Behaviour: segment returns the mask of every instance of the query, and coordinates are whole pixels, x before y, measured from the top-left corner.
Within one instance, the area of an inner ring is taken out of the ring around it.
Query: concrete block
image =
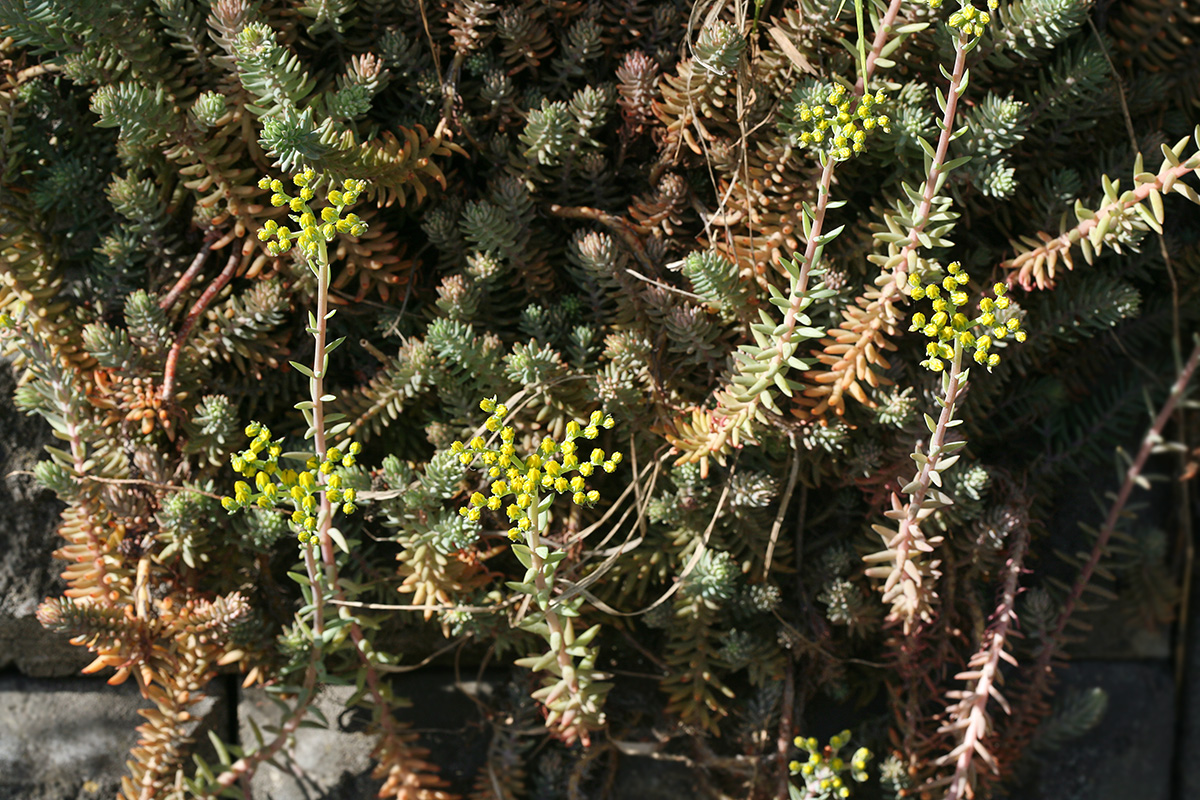
[[[145,720],[136,711],[152,705],[142,698],[133,680],[115,687],[97,678],[38,679],[17,675],[0,676],[0,800],[88,800],[113,797],[119,788],[130,750],[137,741],[136,726]],[[198,703],[193,713],[202,720],[189,734],[199,740],[202,754],[209,745],[204,729],[210,726],[227,735],[229,709],[223,698],[223,683],[218,681],[209,686],[214,694]]]

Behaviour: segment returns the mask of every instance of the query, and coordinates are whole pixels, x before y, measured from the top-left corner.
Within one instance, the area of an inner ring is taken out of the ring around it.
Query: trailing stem
[[[926,538],[921,529],[922,522],[953,501],[934,487],[941,487],[940,471],[951,467],[958,457],[955,453],[965,442],[946,443],[948,430],[960,422],[954,419],[955,402],[967,383],[968,371],[962,369],[963,343],[955,338],[949,370],[943,373],[943,394],[938,400],[941,410],[936,424],[926,415],[931,437],[923,453],[919,448],[912,456],[919,465],[918,473],[900,491],[910,496],[908,502],[901,502],[900,493],[892,493],[892,509],[884,513],[887,518],[900,522],[897,529],[878,524],[872,526],[884,541],[885,549],[864,557],[867,564],[882,564],[866,569],[866,576],[886,579],[882,588],[883,601],[892,605],[889,622],[902,624],[905,637],[912,634],[916,620],[932,621],[933,583],[940,574],[937,560],[918,560],[931,553],[942,540],[941,536]]]
[[[1162,442],[1162,433],[1183,396],[1200,359],[1200,341],[1197,342],[1172,387],[1167,398],[1146,434],[1136,456],[1125,471],[1123,482],[1098,533],[1090,555],[1065,598],[1054,626],[1046,636],[1033,668],[1033,675],[1011,717],[1010,729],[1018,731],[1026,730],[1034,724],[1043,706],[1042,699],[1049,691],[1055,657],[1061,654],[1060,642],[1073,613],[1097,568],[1132,493],[1141,480],[1146,463],[1156,446]]]
[[[1180,160],[1187,142],[1186,136],[1173,147],[1161,146],[1165,161],[1157,174],[1143,172],[1141,153],[1135,160],[1133,181],[1136,187],[1118,194],[1118,185],[1104,176],[1103,182],[1106,204],[1094,211],[1086,208],[1077,200],[1075,207],[1077,225],[1055,237],[1041,231],[1036,238],[1024,237],[1018,246],[1031,248],[1000,264],[1002,268],[1013,270],[1008,279],[1009,283],[1019,283],[1025,290],[1052,288],[1057,264],[1060,258],[1068,269],[1073,269],[1072,246],[1079,245],[1088,264],[1104,242],[1120,253],[1118,233],[1135,225],[1151,228],[1160,234],[1164,217],[1163,196],[1173,191],[1186,197],[1194,203],[1200,203],[1200,195],[1181,180],[1186,174],[1200,172],[1200,152],[1184,160]],[[1192,136],[1200,147],[1200,126]],[[1142,203],[1148,199],[1150,203],[1149,210]]]
[[[992,729],[991,718],[987,710],[988,700],[994,698],[1007,712],[1010,708],[998,689],[1000,661],[1004,660],[1015,666],[1017,661],[1005,650],[1013,625],[1017,620],[1015,609],[1019,578],[1029,542],[1029,526],[1022,526],[1015,534],[1015,539],[1005,566],[1005,579],[998,605],[978,651],[968,662],[968,670],[956,675],[955,679],[971,682],[969,688],[947,694],[951,698],[959,701],[948,709],[949,721],[938,732],[961,732],[961,739],[956,747],[939,761],[939,766],[954,762],[955,770],[949,781],[946,800],[958,800],[973,797],[976,771],[974,761],[976,754],[994,771],[999,770],[995,760],[983,742]]]

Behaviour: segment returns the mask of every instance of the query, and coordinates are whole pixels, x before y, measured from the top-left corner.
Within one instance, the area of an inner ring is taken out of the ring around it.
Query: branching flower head
[[[866,766],[873,754],[865,747],[859,747],[848,760],[839,755],[840,750],[848,744],[851,736],[850,730],[845,730],[831,738],[828,745],[821,747],[816,738],[795,737],[794,745],[810,753],[806,762],[792,761],[789,765],[790,774],[803,776],[806,792],[804,798],[814,800],[834,800],[850,797],[851,793],[844,776],[848,775],[855,783],[867,780]]]
[[[986,26],[990,21],[991,16],[988,12],[978,10],[972,3],[963,3],[961,10],[952,14],[947,24],[952,28],[958,29],[968,36],[981,37]],[[995,0],[990,0],[989,8],[994,10],[997,4]]]
[[[545,437],[536,451],[523,457],[519,456],[513,443],[516,436],[515,428],[503,424],[509,409],[492,398],[480,401],[481,409],[492,414],[485,423],[485,429],[500,436],[498,448],[479,435],[468,442],[455,441],[450,448],[464,465],[471,466],[478,461],[490,480],[490,496],[477,492],[470,497],[469,505],[460,509],[460,514],[473,521],[478,521],[484,508],[494,511],[503,510],[513,526],[507,534],[514,542],[534,526],[540,512],[547,509],[555,494],[569,494],[576,505],[593,506],[599,499],[599,491],[587,489],[585,480],[598,468],[610,473],[623,461],[619,451],[607,456],[600,448],[593,448],[585,455],[579,451],[580,440],[596,439],[601,427],[611,429],[614,424],[613,418],[598,411],[593,412],[586,427],[575,421],[567,424],[565,440],[560,443]]]
[[[318,526],[319,494],[323,491],[334,508],[340,505],[342,513],[349,515],[357,511],[355,489],[342,486],[341,478],[335,471],[336,466],[353,467],[362,448],[358,442],[349,442],[344,449],[331,447],[322,459],[310,455],[304,470],[281,469],[279,461],[283,454],[282,439],[272,439],[270,429],[261,423],[253,422],[244,431],[251,441],[247,449],[230,456],[233,470],[254,483],[237,480],[234,495],[222,498],[222,505],[229,513],[252,507],[268,510],[276,509],[281,503],[291,506],[290,524],[302,544],[309,542]]]
[[[363,180],[345,179],[339,188],[333,188],[327,194],[327,205],[317,214],[309,204],[315,198],[320,179],[310,167],[292,177],[293,183],[300,189],[296,197],[286,194],[282,180],[263,177],[259,182],[259,188],[273,192],[269,201],[276,207],[287,206],[293,213],[288,215],[300,228],[296,232],[269,219],[258,233],[259,240],[269,243],[267,248],[269,255],[278,256],[296,245],[310,265],[317,262],[326,243],[331,242],[340,233],[358,237],[366,234],[367,226],[355,213],[346,213],[346,209],[355,203],[367,184]]]
[[[994,12],[998,7],[998,0],[987,0],[987,11],[983,11],[974,6],[969,0],[960,0],[960,9],[951,15],[947,23],[950,28],[960,31],[963,35],[969,38],[977,38],[982,36],[991,19],[990,12]],[[935,10],[942,5],[942,0],[928,0],[929,6]]]
[[[863,94],[855,107],[844,86],[836,83],[824,98],[824,102],[797,102],[794,108],[792,135],[794,143],[824,151],[837,161],[844,161],[863,151],[867,135],[878,128],[890,132],[890,119],[876,107],[886,101],[883,91]]]
[[[972,318],[960,311],[969,301],[968,295],[962,288],[970,280],[958,261],[948,266],[948,273],[940,284],[936,283],[924,284],[916,273],[910,273],[908,280],[911,297],[918,300],[925,298],[931,299],[934,313],[930,318],[919,312],[912,316],[910,331],[920,331],[931,340],[926,347],[927,358],[920,364],[937,373],[945,368],[945,362],[955,358],[962,351],[972,352],[975,362],[992,370],[1000,361],[1000,354],[990,351],[995,342],[1011,335],[1019,342],[1025,341],[1026,333],[1020,328],[1020,319],[1014,315],[1003,322],[998,321],[996,312],[1006,310],[1010,304],[1005,284],[998,283],[993,287],[994,297],[983,297],[978,304],[979,314]]]

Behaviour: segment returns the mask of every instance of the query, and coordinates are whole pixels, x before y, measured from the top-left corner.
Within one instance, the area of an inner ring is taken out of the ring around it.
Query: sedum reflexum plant
[[[590,744],[590,733],[604,727],[603,700],[610,687],[596,668],[597,650],[590,644],[601,629],[597,624],[576,635],[574,620],[579,617],[583,596],[556,597],[554,577],[568,553],[564,548],[551,551],[551,541],[545,537],[553,519],[552,508],[556,495],[568,494],[576,506],[592,506],[601,499],[598,490],[586,490],[586,479],[598,467],[611,474],[622,461],[622,453],[593,448],[583,461],[577,451],[580,443],[596,439],[601,428],[612,429],[614,418],[595,410],[585,427],[575,420],[567,423],[562,443],[546,436],[534,452],[521,456],[515,448],[516,429],[503,423],[509,409],[492,398],[480,401],[481,410],[492,413],[483,427],[499,437],[499,447],[491,447],[481,436],[451,444],[451,450],[466,467],[477,461],[489,480],[486,484],[490,497],[476,491],[460,512],[473,523],[479,520],[482,510],[503,511],[512,527],[507,531],[515,556],[526,569],[523,579],[507,583],[511,590],[530,596],[538,610],[520,619],[519,628],[543,636],[549,648],[543,655],[525,657],[515,662],[536,673],[547,672],[542,688],[532,694],[546,709],[546,727],[566,743]]]
[[[281,180],[262,179],[260,187],[272,191],[271,204],[288,208],[299,232],[270,220],[258,234],[274,256],[295,248],[316,281],[316,313],[309,312],[307,331],[315,341],[312,367],[291,361],[293,367],[309,379],[309,398],[294,405],[308,425],[303,437],[314,445],[311,451],[283,453],[283,439],[272,439],[270,428],[254,421],[244,431],[251,441],[246,450],[231,454],[232,469],[255,484],[237,481],[234,494],[220,501],[229,514],[252,507],[271,514],[282,502],[292,508],[287,520],[300,545],[305,573],[290,573],[300,585],[304,603],[285,635],[290,658],[272,691],[293,701],[277,700],[282,713],[280,725],[267,729],[268,739],[256,728],[257,749],[225,744],[212,736],[220,761],[219,773],[196,754],[196,778],[185,781],[190,791],[202,797],[228,794],[237,784],[246,785],[260,766],[276,756],[309,714],[316,693],[328,678],[327,660],[341,649],[353,649],[359,663],[355,677],[358,689],[350,704],[365,703],[373,710],[372,726],[378,737],[376,777],[385,778],[381,794],[412,791],[431,800],[445,796],[433,771],[391,712],[396,699],[378,670],[396,659],[372,646],[363,622],[350,612],[351,595],[341,580],[338,550],[349,556],[353,544],[333,523],[335,512],[349,516],[355,512],[356,488],[344,485],[336,468],[353,469],[362,446],[356,441],[344,442],[344,449],[330,442],[349,427],[344,414],[328,413],[325,406],[337,399],[326,391],[331,354],[344,339],[328,340],[328,323],[337,312],[329,308],[330,262],[328,246],[341,233],[362,236],[367,228],[357,215],[348,211],[367,185],[350,177],[328,191],[319,214],[312,207],[324,180],[311,167],[292,177],[299,194],[289,197]],[[281,466],[281,460],[304,463],[300,471]]]
[[[864,571],[868,577],[884,578],[882,601],[891,605],[890,621],[902,623],[906,635],[911,633],[918,619],[929,623],[933,619],[936,582],[940,560],[929,556],[942,541],[942,536],[925,537],[920,524],[938,511],[955,503],[953,499],[940,490],[943,484],[942,473],[959,461],[966,439],[949,440],[951,429],[963,423],[955,416],[957,400],[966,390],[971,370],[964,365],[967,356],[990,371],[1001,361],[1000,353],[988,351],[1011,335],[1018,343],[1026,340],[1019,316],[1008,314],[1010,303],[1005,285],[997,282],[992,289],[995,297],[983,297],[978,304],[979,314],[972,319],[961,311],[970,300],[963,288],[970,280],[959,261],[949,264],[943,282],[926,284],[915,273],[909,275],[908,283],[911,298],[932,300],[933,314],[927,319],[922,312],[913,313],[910,330],[929,338],[922,366],[941,375],[941,393],[936,399],[941,411],[937,420],[925,413],[924,418],[930,437],[926,446],[912,453],[918,472],[891,497],[892,508],[883,513],[900,524],[897,529],[878,524],[872,526],[882,538],[886,549],[863,557],[868,564],[880,564]],[[900,500],[900,494],[909,496],[907,501]]]
[[[35,475],[61,499],[65,595],[47,599],[38,618],[93,652],[90,670],[135,683],[152,703],[122,791],[127,798],[237,795],[264,763],[284,765],[321,686],[343,682],[370,717],[382,794],[400,799],[603,796],[633,753],[682,760],[708,791],[757,800],[795,791],[841,793],[862,770],[831,765],[792,777],[788,757],[797,732],[847,728],[876,754],[882,796],[982,797],[1004,792],[1031,745],[1095,724],[1102,702],[1053,704],[1054,677],[1106,598],[1116,619],[1166,628],[1185,588],[1182,551],[1150,509],[1128,515],[1153,450],[1186,451],[1200,254],[1195,217],[1199,109],[1194,71],[1197,24],[1168,0],[744,3],[407,0],[350,3],[0,0],[0,339],[21,379],[16,405],[44,418],[59,440]],[[488,752],[464,751],[445,785],[403,718],[404,670],[449,656],[466,671],[504,660],[523,665],[477,701],[477,725]],[[189,720],[216,676],[233,672],[282,703],[279,724],[198,754]],[[1064,531],[1063,498],[1147,428],[1102,517]]]

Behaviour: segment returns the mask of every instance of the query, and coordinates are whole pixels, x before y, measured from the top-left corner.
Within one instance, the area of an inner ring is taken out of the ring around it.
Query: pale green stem
[[[538,510],[539,497],[536,491],[531,493],[531,524],[526,541],[531,553],[531,568],[534,572],[535,587],[538,597],[546,596],[545,603],[537,602],[545,616],[547,626],[553,639],[557,641],[556,658],[562,671],[562,677],[567,683],[570,694],[575,696],[578,692],[578,682],[570,656],[567,652],[568,644],[565,640],[563,626],[559,617],[552,607],[551,599],[545,574],[545,562],[537,552],[540,545],[539,531],[541,526],[541,514]],[[565,716],[561,721],[565,724],[572,721]],[[554,698],[547,698],[548,703]]]

